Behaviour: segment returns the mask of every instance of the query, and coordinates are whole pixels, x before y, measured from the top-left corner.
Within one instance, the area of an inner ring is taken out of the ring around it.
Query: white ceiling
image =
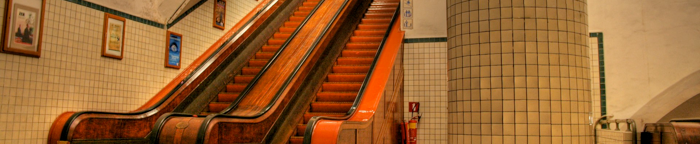
[[[186,10],[190,8],[201,0],[85,0],[105,7],[106,7],[133,15],[139,17],[160,23],[164,24],[168,23],[184,12]]]

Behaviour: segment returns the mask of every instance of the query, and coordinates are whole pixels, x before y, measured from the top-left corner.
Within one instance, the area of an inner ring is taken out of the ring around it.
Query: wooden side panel
[[[338,139],[338,143],[343,144],[361,144],[356,141],[357,137],[360,137],[358,130],[352,129],[345,129],[347,130],[342,130]]]
[[[157,107],[149,112],[138,114],[84,114],[79,116],[72,122],[67,119],[72,116],[72,112],[65,113],[58,117],[51,127],[47,143],[52,144],[56,143],[61,139],[61,135],[68,135],[62,140],[85,139],[105,139],[128,138],[143,138],[149,133],[158,117],[167,112],[171,111],[200,83],[230,54],[236,50],[238,46],[247,37],[251,35],[276,8],[276,6],[264,13],[250,28],[244,28],[245,21],[252,19],[256,12],[262,11],[265,3],[271,0],[266,0],[256,7],[252,12],[247,15],[235,26],[199,57],[179,75],[174,79],[152,98],[142,106],[133,112],[141,111],[153,106]],[[168,95],[177,86],[200,65],[207,68],[201,74],[194,76],[192,80],[183,84],[184,89],[178,91],[170,97],[161,105],[156,105]],[[227,49],[214,56],[216,60],[205,63],[208,57],[214,54],[217,48],[223,45],[227,38],[232,37],[238,29],[245,32],[237,39],[226,45]],[[70,126],[69,131],[62,131],[65,126]]]

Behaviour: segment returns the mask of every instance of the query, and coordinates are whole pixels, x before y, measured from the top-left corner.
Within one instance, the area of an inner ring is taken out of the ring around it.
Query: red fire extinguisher
[[[412,118],[405,124],[406,126],[406,141],[404,141],[408,144],[416,144],[417,142],[417,125],[420,118],[420,116],[416,116]]]
[[[415,118],[415,117],[410,120],[409,119],[408,126],[408,135],[409,133],[408,139],[408,143],[411,144],[416,144],[417,142],[417,124],[418,122]]]

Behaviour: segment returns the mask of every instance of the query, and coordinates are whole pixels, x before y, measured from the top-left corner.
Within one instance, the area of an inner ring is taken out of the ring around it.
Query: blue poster
[[[168,59],[168,65],[176,66],[180,66],[181,45],[181,36],[170,34],[169,50]]]

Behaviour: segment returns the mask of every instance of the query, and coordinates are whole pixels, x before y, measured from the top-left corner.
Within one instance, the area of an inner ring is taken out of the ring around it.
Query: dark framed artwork
[[[214,6],[213,19],[213,27],[215,27],[223,30],[225,29],[226,7],[226,0],[215,0]]]
[[[165,67],[173,68],[178,69],[181,67],[181,58],[182,39],[182,35],[180,34],[169,31],[167,31],[166,46]]]
[[[46,1],[44,0],[7,0],[5,7],[6,7],[4,23],[5,28],[4,33],[2,51],[5,52],[31,56],[40,57],[41,53],[41,44],[42,40],[44,12]]]
[[[124,18],[111,14],[105,13],[104,20],[103,38],[102,43],[103,41],[102,50],[102,56],[107,57],[118,59],[123,59],[124,49],[124,44],[125,26],[126,22]]]

